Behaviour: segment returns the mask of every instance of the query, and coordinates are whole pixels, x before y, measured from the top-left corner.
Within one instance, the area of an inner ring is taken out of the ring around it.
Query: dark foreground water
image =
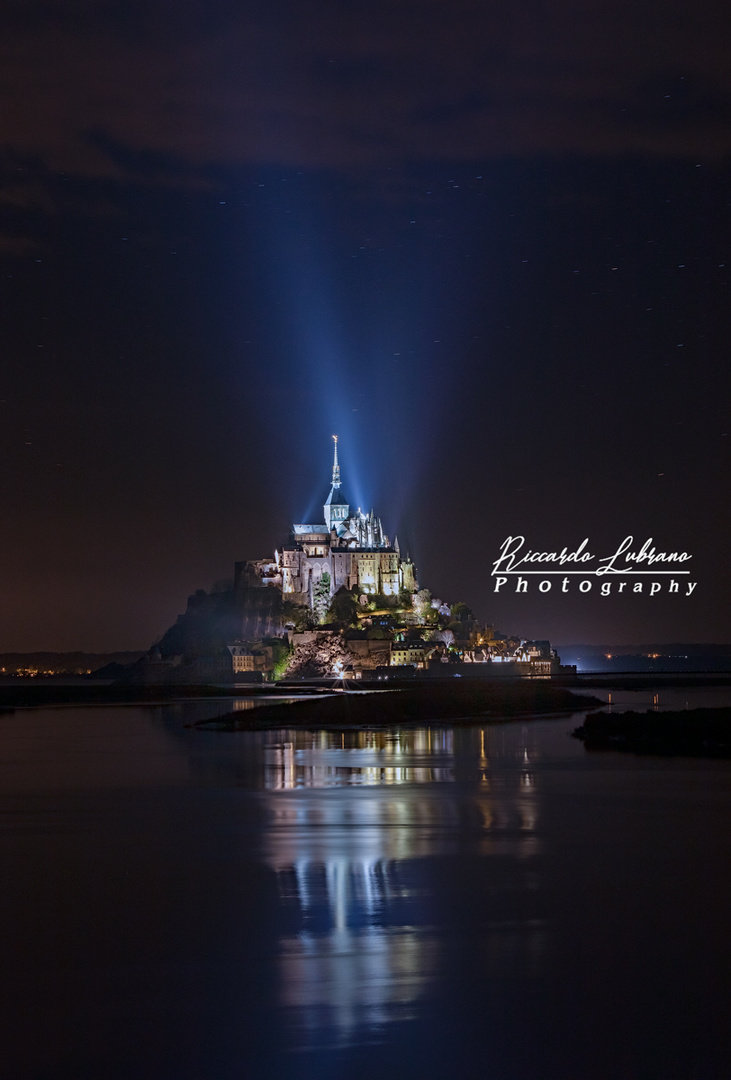
[[[402,734],[269,732],[221,735],[186,729],[185,722],[221,711],[214,701],[173,707],[116,707],[27,711],[0,717],[0,1074],[3,1080],[214,1080],[479,1077],[483,1080],[725,1080],[731,1073],[729,901],[731,764],[589,754],[566,734],[581,716],[474,729],[434,727]]]

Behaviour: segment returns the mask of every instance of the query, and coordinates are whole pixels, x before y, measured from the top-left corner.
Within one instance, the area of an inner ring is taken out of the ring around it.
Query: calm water
[[[731,1068],[729,907],[731,764],[590,754],[566,734],[581,716],[475,729],[434,727],[406,733],[305,733],[288,730],[227,735],[190,730],[185,723],[223,710],[211,701],[178,706],[46,709],[0,716],[0,965],[2,984],[0,1078],[11,1080],[206,1080],[478,1077],[482,1080],[725,1080]],[[707,691],[662,691],[657,705],[709,704]],[[632,705],[653,705],[653,694],[634,695]]]

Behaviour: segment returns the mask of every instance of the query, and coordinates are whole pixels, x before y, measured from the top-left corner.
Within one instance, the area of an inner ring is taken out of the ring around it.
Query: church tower
[[[348,519],[349,505],[341,488],[340,469],[338,459],[338,436],[334,434],[334,458],[331,489],[323,508],[325,521],[329,531],[339,528]]]

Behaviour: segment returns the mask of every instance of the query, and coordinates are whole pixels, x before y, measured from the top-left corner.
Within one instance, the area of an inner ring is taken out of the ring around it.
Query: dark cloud
[[[572,0],[546,4],[467,0],[379,3],[302,2],[242,5],[192,2],[28,4],[6,4],[6,31],[0,39],[0,93],[4,101],[2,142],[23,156],[37,156],[54,169],[101,176],[118,174],[124,165],[110,148],[121,145],[131,153],[171,155],[188,163],[272,162],[310,167],[358,168],[386,160],[449,160],[536,153],[723,155],[731,149],[728,120],[731,82],[725,39],[727,9],[708,0],[690,6],[686,2],[589,4]]]

